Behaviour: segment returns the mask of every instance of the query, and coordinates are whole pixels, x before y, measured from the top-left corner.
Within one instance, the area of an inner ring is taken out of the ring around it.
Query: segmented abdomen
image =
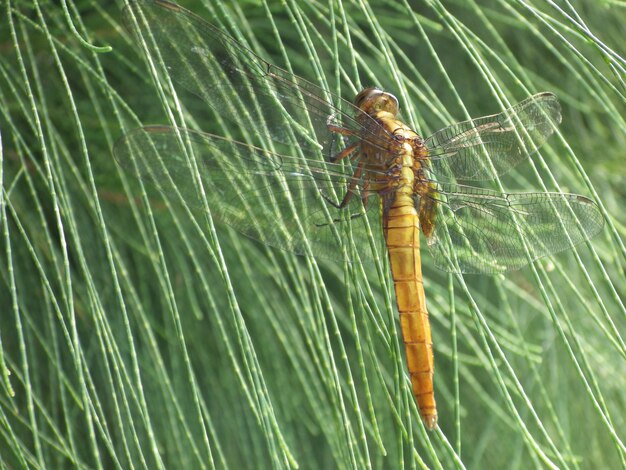
[[[402,333],[406,352],[407,364],[411,377],[413,392],[416,399],[423,419],[427,427],[432,429],[436,425],[437,414],[433,388],[433,380],[434,366],[431,333],[424,293],[421,270],[419,217],[412,196],[398,191],[392,205],[385,214],[384,225],[385,235],[393,277]]]

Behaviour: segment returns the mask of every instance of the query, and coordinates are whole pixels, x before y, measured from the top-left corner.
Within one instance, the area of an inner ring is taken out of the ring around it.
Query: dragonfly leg
[[[345,136],[354,136],[358,133],[352,130],[337,126],[333,124],[327,123],[327,129],[331,132],[339,134]]]
[[[364,162],[361,160],[356,168],[348,185],[346,193],[343,198],[340,204],[333,202],[328,196],[321,194],[327,202],[333,206],[338,209],[342,209],[349,203],[351,199],[354,194],[353,190],[354,190],[361,176]]]
[[[341,151],[335,155],[330,158],[330,161],[333,163],[340,161],[347,157],[348,157],[352,158],[352,154],[356,151],[360,144],[358,141],[354,143],[345,148]]]
[[[365,208],[367,208],[369,195],[369,187],[370,183],[369,180],[364,182],[361,196],[362,202]]]

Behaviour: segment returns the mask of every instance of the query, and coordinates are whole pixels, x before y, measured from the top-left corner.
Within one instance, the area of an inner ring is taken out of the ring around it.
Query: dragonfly
[[[423,285],[420,249],[420,232],[424,237],[434,265],[447,272],[493,274],[506,273],[586,241],[603,229],[603,217],[594,201],[581,195],[552,192],[503,193],[474,185],[501,176],[537,151],[561,122],[561,108],[554,93],[538,93],[497,114],[456,123],[424,138],[399,119],[399,102],[394,95],[375,87],[365,88],[351,102],[266,61],[225,31],[178,5],[165,0],[133,1],[122,12],[135,44],[144,51],[153,71],[214,113],[214,125],[227,130],[221,135],[176,126],[156,125],[133,129],[114,144],[113,153],[120,166],[186,207],[211,213],[211,218],[263,243],[292,253],[336,259],[351,245],[362,258],[377,257],[377,239],[386,249],[393,281],[412,391],[426,428],[434,429],[438,418],[433,385],[434,363],[432,338]]]

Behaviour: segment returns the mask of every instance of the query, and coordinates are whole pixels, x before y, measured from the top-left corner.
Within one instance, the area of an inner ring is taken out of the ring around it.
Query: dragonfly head
[[[397,98],[392,94],[375,87],[370,87],[361,91],[356,97],[354,101],[354,105],[364,112],[370,115],[374,114],[380,111],[388,112],[394,116],[398,115],[399,109],[399,104]]]

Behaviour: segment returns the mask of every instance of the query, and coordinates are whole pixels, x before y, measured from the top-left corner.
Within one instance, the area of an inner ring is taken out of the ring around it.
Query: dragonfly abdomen
[[[431,334],[422,278],[419,237],[419,217],[412,196],[398,191],[391,206],[385,213],[384,225],[385,235],[394,282],[396,297],[406,354],[408,369],[411,377],[413,393],[416,399],[426,426],[431,429],[436,425],[437,415],[433,386],[434,365]]]

